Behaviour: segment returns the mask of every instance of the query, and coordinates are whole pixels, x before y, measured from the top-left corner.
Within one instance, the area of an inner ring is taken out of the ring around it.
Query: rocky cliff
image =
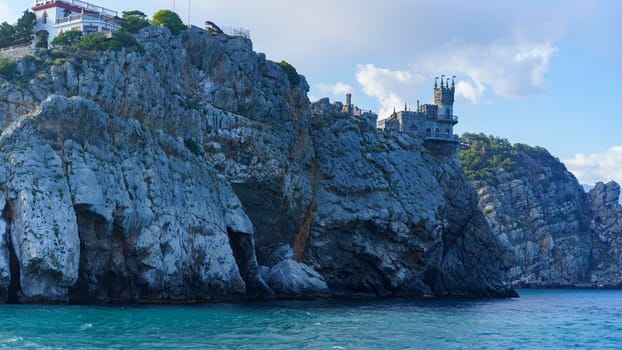
[[[304,76],[293,80],[281,66],[252,51],[252,42],[244,38],[210,34],[194,27],[175,37],[165,28],[147,27],[137,37],[145,53],[132,49],[102,52],[50,51],[19,61],[20,76],[9,81],[0,78],[0,155],[6,160],[0,166],[0,289],[2,300],[13,302],[173,301],[368,295],[375,296],[413,296],[434,295],[515,296],[506,276],[512,261],[511,248],[492,233],[477,206],[477,197],[450,148],[425,144],[411,136],[379,132],[357,117],[345,116],[326,100],[310,105]]]
[[[493,228],[502,240],[510,242],[515,252],[517,264],[511,271],[513,285],[525,287],[619,287],[622,280],[620,269],[621,258],[619,242],[622,232],[619,222],[622,218],[618,202],[619,188],[615,183],[598,185],[587,195],[576,179],[559,160],[550,155],[545,149],[518,144],[512,145],[503,139],[481,135],[465,134],[462,141],[470,147],[460,152],[460,158],[467,173],[478,190],[480,207]]]

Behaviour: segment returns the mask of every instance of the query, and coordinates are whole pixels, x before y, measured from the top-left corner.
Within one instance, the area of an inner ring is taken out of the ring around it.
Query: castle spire
[[[455,87],[455,80],[456,76],[452,76],[452,89],[456,88]]]
[[[407,102],[405,102],[405,104],[404,111],[408,111]]]
[[[445,78],[444,80],[445,75],[441,75],[441,88],[444,88],[444,82]]]
[[[437,82],[438,84],[438,78],[439,80],[438,76],[436,77],[435,78],[435,83],[434,88],[437,89],[438,87]]]

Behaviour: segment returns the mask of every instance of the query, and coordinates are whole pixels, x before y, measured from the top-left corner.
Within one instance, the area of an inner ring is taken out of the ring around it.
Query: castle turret
[[[351,97],[352,97],[351,93],[347,93],[346,96],[346,102],[343,108],[343,112],[347,114],[352,114],[352,106]]]
[[[439,117],[444,118],[451,118],[453,115],[453,108],[455,88],[455,84],[454,82],[455,76],[451,78],[452,82],[450,87],[449,82],[449,77],[445,85],[445,75],[442,74],[440,87],[437,86],[435,81],[434,96],[434,102],[438,107],[438,113]]]

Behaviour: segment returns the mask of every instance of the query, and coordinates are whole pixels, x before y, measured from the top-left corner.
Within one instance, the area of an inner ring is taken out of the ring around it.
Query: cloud
[[[400,108],[407,101],[413,101],[418,98],[417,94],[423,85],[430,82],[434,76],[443,73],[465,77],[456,83],[456,94],[476,104],[482,101],[485,93],[491,90],[496,94],[506,97],[524,97],[542,92],[545,88],[544,77],[547,71],[552,57],[558,51],[555,46],[547,42],[524,42],[517,39],[492,42],[487,45],[451,45],[451,49],[447,48],[437,51],[424,53],[416,58],[414,64],[408,69],[399,69],[379,68],[372,64],[358,65],[355,76],[365,94],[377,100],[381,107],[380,116],[381,118],[391,113],[394,107]]]
[[[426,78],[421,75],[409,71],[401,70],[393,70],[385,68],[379,68],[372,64],[357,65],[356,80],[361,86],[365,94],[378,100],[381,106],[379,114],[381,119],[391,114],[394,108],[398,108],[408,101],[412,101],[417,98],[414,95],[421,87],[426,82]]]
[[[338,82],[332,85],[322,83],[314,84],[317,91],[323,94],[328,94],[332,97],[343,98],[346,93],[350,93],[353,91],[353,87],[350,85],[342,82]]]
[[[470,101],[474,104],[478,103],[483,94],[486,89],[482,83],[478,81],[471,82],[467,81],[460,81],[456,83],[456,95],[461,96]]]
[[[562,160],[567,167],[578,179],[581,184],[593,184],[599,181],[607,182],[613,180],[622,184],[622,146],[614,146],[603,152],[589,155],[582,154],[578,154],[573,158]]]
[[[451,45],[438,52],[429,53],[419,59],[414,66],[416,70],[426,73],[439,72],[460,76],[465,76],[471,81],[463,81],[460,85],[460,94],[476,104],[488,86],[495,94],[506,97],[522,97],[540,93],[545,89],[544,76],[548,70],[551,59],[558,51],[557,47],[550,42],[524,41],[520,39],[514,38],[495,41],[485,45]]]

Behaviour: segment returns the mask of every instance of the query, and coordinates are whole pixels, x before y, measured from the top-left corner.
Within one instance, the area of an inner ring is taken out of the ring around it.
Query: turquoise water
[[[471,348],[494,349],[562,349],[571,348],[622,349],[622,291],[554,290],[520,290],[521,298],[498,300],[462,300],[450,299],[359,301],[270,302],[239,304],[214,304],[187,306],[48,306],[0,305],[0,348],[59,349],[89,349],[100,348],[123,349],[436,349]]]

